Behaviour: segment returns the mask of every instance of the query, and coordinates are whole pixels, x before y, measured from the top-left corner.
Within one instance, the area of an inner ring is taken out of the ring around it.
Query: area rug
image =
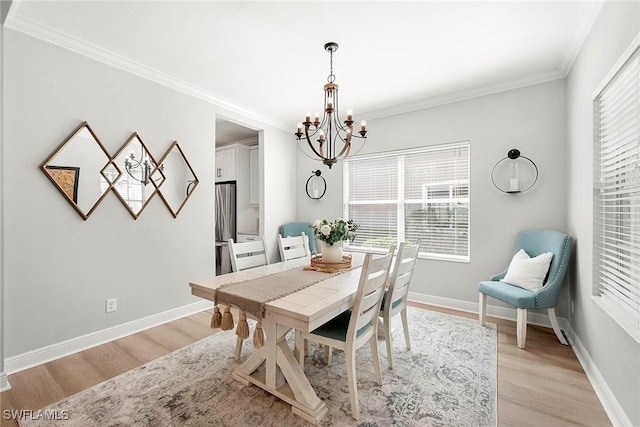
[[[495,325],[480,326],[477,321],[410,307],[408,313],[412,350],[406,350],[399,316],[393,319],[394,369],[389,371],[384,340],[379,341],[383,378],[383,386],[376,385],[369,346],[362,347],[357,353],[357,378],[361,414],[359,422],[351,418],[344,354],[336,349],[329,367],[323,363],[323,350],[312,344],[305,365],[305,372],[318,396],[326,403],[329,413],[321,422],[321,426],[496,426],[497,333]],[[246,344],[241,362],[234,362],[235,334],[222,332],[204,339],[45,408],[48,413],[64,413],[66,420],[20,420],[20,426],[154,426],[301,426],[310,424],[292,413],[290,406],[255,386],[245,386],[232,379],[231,373],[248,355],[252,345]]]

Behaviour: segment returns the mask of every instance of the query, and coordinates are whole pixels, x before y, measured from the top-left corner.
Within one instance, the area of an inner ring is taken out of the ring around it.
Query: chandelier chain
[[[333,73],[333,50],[330,50],[330,73],[327,79],[327,80],[329,83],[333,83],[335,80],[335,76]]]

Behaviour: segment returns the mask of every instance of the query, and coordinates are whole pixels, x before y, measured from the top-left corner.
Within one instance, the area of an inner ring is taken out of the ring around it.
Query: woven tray
[[[323,262],[321,254],[313,254],[311,257],[311,262],[310,266],[304,267],[304,270],[310,270],[323,272],[330,273],[334,273],[338,271],[350,269],[352,266],[352,258],[351,254],[343,255],[341,262]]]

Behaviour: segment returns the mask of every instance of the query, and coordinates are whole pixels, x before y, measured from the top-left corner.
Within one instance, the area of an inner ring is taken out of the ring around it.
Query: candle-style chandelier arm
[[[308,144],[316,156],[326,159],[323,152],[323,148],[324,142],[321,142],[320,138],[318,141],[319,147],[319,151],[317,150],[316,149],[311,141],[310,137],[315,135],[318,131],[314,132],[313,134],[309,135],[309,126],[305,125],[305,136],[308,143]],[[300,139],[300,136],[297,138]]]
[[[144,152],[145,148],[141,146],[140,159],[137,159],[133,150],[130,152],[129,156],[124,159],[125,170],[130,177],[136,181],[141,183],[146,186],[151,182],[152,176],[156,169],[163,171],[164,169],[164,165],[157,166],[153,160],[147,158]],[[141,176],[137,178],[135,170],[140,168]],[[160,179],[155,179],[154,182],[159,182]]]

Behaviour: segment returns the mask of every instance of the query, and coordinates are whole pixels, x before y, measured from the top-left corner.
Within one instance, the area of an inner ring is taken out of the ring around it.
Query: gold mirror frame
[[[55,165],[51,163],[55,158],[63,153],[75,141],[82,141],[76,138],[86,129],[99,148],[105,156],[106,160],[105,166],[97,169],[99,176],[105,168],[111,161],[111,157],[97,136],[85,120],[69,137],[54,150],[50,156],[41,163],[40,168],[47,177],[80,216],[85,220],[91,215],[113,187],[107,181],[107,186],[103,187],[101,179],[98,183],[101,193],[86,213],[80,206],[78,202],[78,195],[80,179],[80,175],[82,167],[75,165]],[[87,181],[84,178],[82,182]],[[81,193],[86,193],[81,190]]]
[[[117,152],[115,156],[111,158],[108,166],[112,165],[119,170],[120,168],[117,163],[118,158],[124,159],[122,169],[126,170],[120,174],[111,184],[115,194],[133,218],[137,220],[146,207],[153,198],[164,181],[165,178],[162,170],[158,169],[158,164],[136,131],[121,147]],[[121,156],[129,150],[129,146],[135,143],[140,144],[141,158],[139,162],[143,162],[146,156],[151,163],[152,171],[148,176],[149,178],[157,171],[160,175],[160,183],[151,185],[150,188],[154,188],[152,192],[149,196],[143,196],[142,203],[138,212],[134,211],[129,202],[120,192],[119,185],[123,177],[131,177],[145,186],[141,189],[143,194],[145,188],[149,186],[150,182],[146,184],[142,183],[136,178],[131,176],[124,164],[124,160],[129,156]]]
[[[174,140],[168,149],[162,156],[153,172],[151,174],[151,182],[156,188],[161,199],[174,218],[176,218],[199,183],[199,181],[177,141]],[[170,196],[163,194],[169,191],[169,186],[177,186],[178,190],[183,187],[178,183],[171,183],[173,181],[170,168],[164,168],[164,163],[171,154],[175,152],[175,148],[186,167],[186,171],[190,172],[192,179],[188,179],[183,183],[185,190],[185,195],[176,211],[168,200]],[[156,173],[161,173],[165,179],[161,181],[161,185],[157,185],[153,178]],[[164,191],[159,187],[164,184]]]

